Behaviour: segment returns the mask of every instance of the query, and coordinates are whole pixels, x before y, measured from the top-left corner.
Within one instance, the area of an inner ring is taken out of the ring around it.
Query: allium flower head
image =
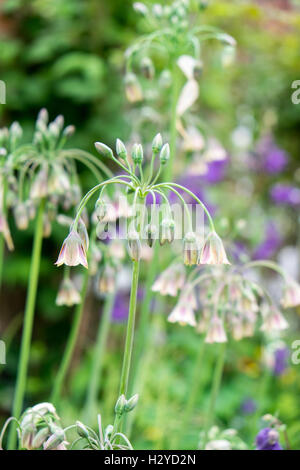
[[[183,266],[179,263],[174,263],[168,267],[165,271],[163,271],[153,284],[152,289],[153,292],[158,292],[162,295],[176,296],[179,290],[184,286],[185,278],[185,272]]]
[[[202,248],[199,261],[199,264],[230,264],[227,257],[222,241],[215,231],[212,231],[207,237]]]
[[[227,338],[224,326],[223,320],[216,314],[214,314],[210,321],[207,331],[207,334],[205,340],[206,343],[220,343],[227,342]]]
[[[57,295],[56,300],[56,304],[59,306],[65,305],[68,306],[72,306],[76,304],[79,304],[81,301],[80,293],[78,291],[75,287],[71,279],[67,278],[62,281],[62,282]]]
[[[300,286],[297,282],[292,279],[289,279],[284,289],[283,297],[281,301],[283,308],[291,308],[300,305]]]
[[[85,247],[83,242],[77,231],[71,230],[68,236],[64,241],[60,252],[57,260],[55,264],[58,266],[65,264],[69,266],[76,266],[82,264],[86,269],[88,266]]]

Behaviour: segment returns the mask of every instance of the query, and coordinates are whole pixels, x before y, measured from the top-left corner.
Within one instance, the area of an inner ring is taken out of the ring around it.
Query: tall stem
[[[42,199],[39,206],[36,220],[32,254],[29,277],[27,296],[24,317],[24,326],[22,335],[22,339],[17,377],[15,394],[12,413],[14,417],[19,418],[22,410],[26,386],[26,378],[27,374],[30,351],[32,332],[34,317],[37,290],[40,266],[43,232],[43,220],[45,205],[45,199]],[[15,447],[16,437],[14,426],[11,426],[8,443],[9,450]]]
[[[4,256],[5,242],[4,237],[2,233],[0,233],[0,292],[2,286],[3,268]],[[7,182],[7,178],[5,177],[1,179],[2,189],[2,211],[4,216],[6,216],[6,202]]]
[[[137,295],[139,275],[140,260],[136,261],[133,261],[132,281],[130,298],[129,311],[126,336],[125,346],[121,376],[119,392],[119,397],[123,394],[126,396],[128,385],[129,374],[130,370],[132,353],[134,336],[135,320],[136,311]],[[119,431],[121,423],[121,418],[116,415],[114,426],[115,433]]]
[[[89,279],[89,272],[86,268],[84,275],[83,282],[81,290],[81,302],[76,306],[73,320],[72,325],[66,346],[62,360],[56,376],[52,392],[51,398],[51,402],[57,404],[61,394],[62,388],[73,354],[77,340],[82,317],[83,314]]]
[[[155,246],[153,256],[149,268],[145,284],[145,297],[142,303],[137,330],[136,337],[132,366],[131,378],[129,386],[129,395],[135,390],[135,385],[139,371],[141,363],[141,358],[146,348],[148,336],[147,333],[149,325],[149,321],[151,306],[151,301],[155,299],[151,288],[154,282],[157,270],[158,256],[158,248],[159,247]]]
[[[177,117],[177,105],[180,91],[181,79],[180,74],[180,70],[175,59],[173,63],[172,74],[172,84],[171,107],[170,134],[170,158],[165,170],[165,180],[171,182],[173,177],[173,171],[174,159],[176,151],[177,127],[176,129]]]
[[[109,293],[106,298],[102,317],[99,325],[96,343],[94,350],[92,366],[91,371],[84,412],[85,418],[88,422],[91,421],[93,413],[96,407],[96,402],[99,389],[101,385],[101,377],[103,365],[103,357],[107,340],[109,329],[112,311],[115,299],[115,293]]]
[[[180,434],[176,434],[172,445],[172,449],[177,449],[179,439],[181,435],[185,436],[188,432],[192,416],[199,394],[200,387],[202,381],[201,368],[202,368],[205,345],[205,343],[202,339],[198,352],[196,359],[190,379],[188,388],[189,394],[182,420],[182,423],[180,427]]]
[[[205,449],[208,439],[208,433],[213,423],[215,415],[215,407],[221,383],[223,373],[225,358],[226,347],[226,343],[221,343],[215,369],[213,377],[212,387],[211,392],[209,406],[204,431],[204,436],[203,449]]]

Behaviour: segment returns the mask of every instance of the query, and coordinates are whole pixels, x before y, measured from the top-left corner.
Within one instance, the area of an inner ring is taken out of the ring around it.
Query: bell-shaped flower
[[[185,278],[185,274],[184,267],[179,263],[174,263],[161,273],[154,283],[152,287],[152,292],[158,292],[162,295],[169,295],[175,297],[180,289],[184,286]]]
[[[220,343],[227,342],[227,336],[224,328],[224,324],[222,319],[216,314],[214,314],[211,319],[208,327],[206,336],[205,341],[207,343]]]
[[[194,327],[196,326],[196,322],[195,315],[193,309],[189,303],[184,300],[184,298],[182,298],[175,307],[168,317],[168,321],[172,323],[178,323],[183,326],[185,325],[189,325]]]
[[[300,305],[300,286],[295,280],[291,279],[289,279],[284,289],[283,298],[282,296],[281,305],[285,308],[291,308]]]
[[[260,328],[261,331],[267,332],[274,331],[278,331],[286,329],[288,327],[288,323],[284,317],[279,310],[274,306],[269,307],[271,308],[266,308],[266,307],[262,310],[263,318],[263,322]]]
[[[85,247],[83,242],[77,231],[71,230],[68,236],[64,241],[57,260],[55,264],[60,267],[63,264],[70,266],[76,266],[82,264],[86,269],[88,266]]]
[[[57,295],[56,300],[56,305],[60,306],[64,305],[68,306],[72,306],[81,302],[81,298],[80,294],[76,288],[71,280],[72,279],[67,278],[62,281],[62,282]]]
[[[227,257],[222,241],[215,231],[212,231],[207,237],[202,248],[200,255],[199,264],[207,264],[211,265],[218,264],[230,264]]]

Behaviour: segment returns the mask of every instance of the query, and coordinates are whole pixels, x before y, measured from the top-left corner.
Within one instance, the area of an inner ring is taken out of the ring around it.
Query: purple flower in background
[[[230,254],[236,263],[239,263],[245,261],[245,259],[249,259],[249,251],[246,245],[246,244],[241,241],[236,241],[230,248]]]
[[[205,204],[209,211],[213,215],[216,210],[216,206],[211,204],[206,201],[204,192],[203,187],[202,177],[199,175],[186,174],[176,182],[185,187],[194,193],[196,197],[197,197]],[[190,196],[184,191],[178,188],[175,189],[182,195],[183,195],[188,205],[189,204],[196,205],[197,203],[195,199]],[[175,193],[171,193],[169,198],[171,205],[179,201]]]
[[[128,316],[129,294],[129,292],[121,292],[119,291],[116,296],[115,298],[114,305],[112,311],[112,321],[116,323],[122,323],[126,321]]]
[[[257,246],[253,254],[253,259],[267,259],[271,258],[281,245],[282,240],[277,228],[273,222],[268,222],[265,233],[265,237],[261,244]]]
[[[274,429],[268,427],[263,429],[257,434],[256,439],[256,446],[257,444],[256,450],[283,450],[278,441],[279,437],[278,432]]]
[[[241,410],[243,414],[248,415],[252,414],[256,411],[257,407],[255,400],[254,400],[251,398],[247,398],[242,402],[241,406]]]
[[[256,153],[261,160],[259,166],[261,168],[267,173],[272,174],[277,174],[282,172],[286,166],[289,158],[287,153],[282,149],[278,147],[271,136],[264,136],[259,142],[257,146]]]
[[[274,364],[273,371],[274,375],[279,376],[283,374],[287,368],[288,366],[289,349],[287,347],[283,347],[276,350],[274,354]]]
[[[226,173],[229,161],[227,157],[226,159],[222,160],[216,160],[208,163],[207,166],[207,172],[203,175],[203,179],[205,183],[210,184],[215,184],[224,180],[226,176]]]
[[[300,206],[300,189],[296,187],[279,183],[271,188],[270,194],[272,199],[276,204],[281,205],[288,205],[292,207]]]

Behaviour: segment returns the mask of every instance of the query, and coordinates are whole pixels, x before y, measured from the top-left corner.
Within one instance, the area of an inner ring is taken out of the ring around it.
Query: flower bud
[[[144,77],[150,80],[153,79],[155,72],[152,60],[148,57],[144,57],[141,62],[141,72]]]
[[[171,244],[174,240],[175,232],[175,222],[171,219],[163,219],[161,224],[160,241],[160,245],[163,246],[166,242]]]
[[[44,427],[38,431],[34,438],[32,442],[32,447],[33,449],[37,449],[41,447],[49,435],[49,430],[48,426],[46,427]]]
[[[79,421],[76,421],[76,429],[79,436],[83,438],[89,438],[89,432],[87,428],[86,428],[84,424]]]
[[[138,402],[139,396],[138,394],[134,394],[129,400],[128,399],[125,405],[124,410],[125,412],[129,412],[133,410],[136,406]]]
[[[104,157],[108,158],[112,158],[113,157],[113,153],[111,149],[106,145],[103,143],[99,142],[95,142],[95,144],[94,144],[97,151]]]
[[[160,133],[158,133],[154,138],[152,142],[152,152],[156,154],[160,152],[161,149],[163,144],[162,139],[162,137]]]
[[[133,5],[134,10],[142,16],[147,16],[148,12],[149,11],[147,7],[144,3],[140,2],[135,2]]]
[[[122,394],[118,399],[115,406],[115,413],[118,415],[122,415],[124,413],[126,404],[127,402],[124,394]]]
[[[25,230],[28,228],[29,220],[26,204],[21,202],[15,206],[14,211],[14,217],[16,225],[19,230]]]
[[[166,143],[162,148],[160,154],[160,161],[162,165],[165,165],[168,161],[170,157],[170,148],[168,143]]]
[[[149,224],[145,227],[145,231],[147,243],[149,247],[152,247],[155,240],[156,240],[157,236],[157,229],[154,225],[150,224]]]
[[[42,123],[46,124],[48,123],[49,117],[48,112],[46,108],[42,108],[39,112],[37,118],[37,122],[44,122]]]
[[[189,266],[197,264],[199,253],[199,249],[196,234],[193,232],[189,232],[185,235],[184,240],[184,264]]]
[[[48,439],[45,443],[44,446],[44,450],[52,450],[56,449],[59,445],[63,443],[65,439],[65,435],[64,430],[56,426],[54,427],[55,431],[54,432]]]
[[[132,151],[132,158],[133,162],[137,165],[139,165],[142,163],[143,159],[143,149],[141,144],[134,144]]]
[[[116,152],[119,158],[123,159],[121,160],[126,160],[127,158],[127,151],[125,146],[123,142],[119,139],[117,139],[116,144]]]
[[[133,103],[137,102],[142,101],[143,97],[143,93],[140,84],[137,79],[136,75],[132,73],[128,73],[125,78],[125,90],[126,96],[129,102]]]
[[[104,219],[107,214],[107,206],[106,204],[100,196],[99,198],[95,204],[95,213],[98,220],[100,222]]]
[[[28,450],[32,449],[32,442],[34,438],[36,431],[36,427],[34,423],[30,422],[23,427],[22,426],[21,439],[21,447]]]
[[[76,129],[74,125],[69,125],[64,129],[63,134],[63,136],[67,137],[67,138],[71,136],[75,133],[75,129]]]
[[[140,258],[141,254],[141,244],[139,238],[139,234],[134,230],[132,230],[128,235],[128,250],[132,260],[137,262]]]

